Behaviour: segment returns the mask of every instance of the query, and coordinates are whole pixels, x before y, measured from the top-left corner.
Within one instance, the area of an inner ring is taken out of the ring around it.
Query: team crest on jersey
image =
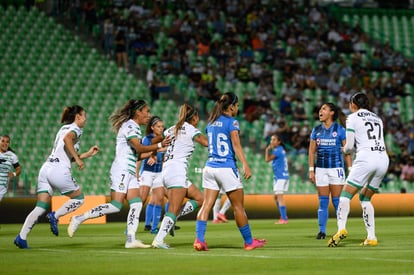
[[[336,135],[338,135],[336,131],[332,132],[332,135],[334,138],[338,136]]]
[[[122,181],[119,185],[119,190],[123,191],[125,188],[124,182],[123,184]]]
[[[319,146],[321,142],[321,139],[319,138],[317,138],[316,141],[317,146]]]
[[[233,121],[233,126],[239,128],[239,122],[236,120]]]

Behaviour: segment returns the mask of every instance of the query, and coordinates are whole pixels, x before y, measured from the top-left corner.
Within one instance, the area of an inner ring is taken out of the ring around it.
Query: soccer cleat
[[[222,223],[222,221],[218,219],[214,219],[212,222],[216,224],[221,223]]]
[[[246,250],[251,250],[262,247],[266,244],[266,240],[264,239],[253,239],[253,242],[250,244],[245,243],[244,248]]]
[[[378,243],[377,239],[370,240],[366,239],[365,238],[364,242],[361,243],[360,246],[377,246],[378,244]]]
[[[149,232],[152,234],[156,234],[160,231],[159,230],[158,228],[154,229],[153,229]]]
[[[14,243],[18,248],[23,249],[27,249],[29,248],[27,242],[27,240],[23,240],[20,236],[21,235],[17,235],[14,241]]]
[[[288,220],[280,219],[278,219],[280,220],[274,223],[276,224],[288,224]]]
[[[225,223],[229,222],[228,221],[225,215],[220,213],[217,214],[217,219],[223,221]]]
[[[343,229],[339,231],[333,236],[332,236],[328,242],[328,247],[337,247],[341,240],[345,239],[347,236],[347,230],[345,229]]]
[[[316,237],[316,239],[320,240],[321,239],[325,239],[326,237],[326,233],[323,232],[319,232]]]
[[[170,249],[170,246],[167,244],[163,242],[160,242],[162,243],[156,241],[155,239],[152,243],[152,247],[154,248],[165,249]]]
[[[78,228],[81,223],[77,218],[77,216],[72,216],[68,227],[67,230],[68,236],[72,238],[74,234]]]
[[[145,231],[151,231],[151,225],[145,225],[144,230]]]
[[[126,241],[125,246],[125,248],[150,248],[151,246],[152,245],[148,245],[144,244],[141,240],[134,240],[130,242],[128,241]]]
[[[198,251],[207,251],[209,250],[205,241],[204,242],[198,241],[200,240],[196,238],[196,239],[193,245],[194,249]]]
[[[175,230],[179,230],[181,227],[175,225],[170,229],[169,233],[173,238],[175,235]]]
[[[47,218],[49,219],[51,232],[55,235],[58,236],[59,233],[58,228],[58,219],[56,219],[55,214],[55,212],[51,212],[47,214]]]

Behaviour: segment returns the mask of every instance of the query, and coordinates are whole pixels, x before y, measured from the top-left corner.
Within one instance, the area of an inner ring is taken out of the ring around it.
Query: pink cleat
[[[276,224],[288,224],[288,220],[280,219],[278,219],[280,220],[274,223]]]
[[[225,215],[220,213],[217,214],[217,219],[222,221],[223,222],[227,223],[228,221]]]
[[[202,242],[197,239],[196,239],[193,245],[194,249],[198,251],[207,251],[209,250],[205,241],[203,242]]]
[[[212,222],[216,224],[221,223],[222,223],[222,221],[218,219],[214,219]]]
[[[244,248],[246,250],[251,250],[262,247],[266,244],[266,240],[264,239],[253,239],[253,242],[250,244],[245,243]]]

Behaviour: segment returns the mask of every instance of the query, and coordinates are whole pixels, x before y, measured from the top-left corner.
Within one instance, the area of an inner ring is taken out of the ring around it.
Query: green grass
[[[386,274],[414,274],[414,219],[410,217],[386,218],[376,218],[377,235],[379,242],[379,247],[360,247],[359,243],[365,238],[366,232],[361,218],[351,218],[348,222],[348,238],[341,242],[339,247],[327,248],[327,240],[315,240],[318,228],[316,219],[291,219],[288,225],[275,225],[273,220],[249,220],[255,237],[267,239],[268,243],[264,248],[251,251],[244,251],[242,239],[233,220],[226,224],[208,224],[206,239],[211,251],[205,252],[197,252],[192,247],[195,235],[195,221],[178,221],[181,229],[176,231],[176,237],[168,236],[166,240],[173,248],[169,250],[153,249],[124,249],[124,223],[110,223],[103,225],[81,225],[73,239],[67,237],[65,224],[59,227],[61,236],[56,237],[51,234],[48,223],[41,223],[35,226],[28,238],[30,249],[22,250],[14,246],[13,239],[20,230],[21,224],[3,224],[0,229],[0,266],[2,274],[124,274],[144,272],[148,274],[203,274],[210,273],[233,274]],[[142,222],[137,237],[150,244],[154,236],[144,231]],[[329,234],[336,232],[336,221],[331,218],[328,225]]]

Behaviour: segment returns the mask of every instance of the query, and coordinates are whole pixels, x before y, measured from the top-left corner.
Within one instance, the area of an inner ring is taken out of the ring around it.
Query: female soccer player
[[[10,138],[7,134],[0,137],[0,201],[2,200],[3,196],[7,193],[9,181],[11,178],[20,176],[21,171],[21,167],[17,156],[14,152],[10,147]],[[14,173],[12,170],[14,167]]]
[[[208,138],[208,159],[203,170],[203,174],[204,202],[197,216],[196,227],[196,239],[193,246],[197,251],[207,251],[208,249],[205,238],[208,216],[215,202],[221,188],[225,191],[227,196],[230,200],[232,205],[237,226],[244,240],[244,250],[250,250],[264,246],[266,241],[253,238],[247,216],[244,207],[244,197],[243,186],[241,181],[236,163],[236,156],[241,161],[243,169],[243,176],[247,179],[251,178],[252,173],[241,147],[239,136],[239,122],[234,118],[237,114],[239,105],[238,98],[234,93],[229,92],[222,95],[220,99],[216,102],[208,120],[208,124],[206,130]]]
[[[142,201],[140,195],[139,183],[136,174],[136,163],[138,159],[142,159],[148,157],[156,150],[168,145],[170,141],[168,138],[156,144],[145,146],[141,144],[142,136],[140,126],[142,124],[147,124],[150,118],[150,111],[147,103],[143,100],[135,100],[131,99],[121,108],[109,117],[113,130],[117,133],[115,158],[112,164],[110,172],[111,188],[111,202],[97,206],[86,212],[81,215],[72,217],[68,229],[68,234],[71,238],[81,223],[88,219],[95,218],[110,214],[119,212],[122,208],[124,199],[127,200],[130,208],[127,219],[127,239],[125,244],[125,248],[147,248],[151,246],[143,244],[140,240],[136,240],[135,235],[138,228],[140,214],[142,207]]]
[[[340,124],[336,122],[340,114],[339,108],[332,103],[324,103],[319,110],[319,119],[322,123],[314,128],[311,132],[308,156],[309,172],[309,178],[316,186],[318,193],[319,203],[318,216],[319,232],[315,239],[326,239],[326,227],[329,215],[328,206],[329,208],[329,195],[331,195],[331,200],[336,212],[338,207],[339,197],[345,180],[344,159],[341,149],[344,145],[346,136],[344,127]],[[349,170],[351,166],[351,158],[348,154],[345,159]],[[315,161],[315,154],[316,156],[316,164]]]
[[[28,248],[27,239],[28,235],[40,216],[44,214],[51,204],[51,198],[55,189],[62,194],[71,198],[65,203],[55,212],[51,212],[47,214],[50,224],[51,230],[54,235],[58,236],[58,218],[72,212],[79,208],[84,203],[84,195],[71,173],[71,162],[76,162],[79,170],[83,170],[85,165],[83,159],[96,155],[100,149],[95,144],[86,153],[78,154],[79,148],[79,143],[86,120],[86,113],[83,107],[75,105],[70,107],[65,107],[61,119],[62,126],[56,136],[53,149],[47,160],[41,167],[38,178],[37,195],[37,201],[36,206],[26,218],[19,234],[14,241],[15,245],[21,248]]]
[[[163,183],[167,190],[169,202],[168,212],[164,216],[158,233],[151,244],[155,248],[169,249],[169,245],[164,242],[166,236],[174,226],[178,217],[185,215],[194,211],[202,204],[203,200],[201,193],[194,184],[190,183],[187,178],[187,169],[188,161],[194,150],[195,142],[205,146],[209,145],[207,139],[196,127],[199,121],[198,112],[191,106],[187,104],[183,104],[180,108],[179,115],[179,119],[176,124],[165,131],[165,135],[172,135],[172,141],[165,154],[164,159],[162,174]],[[182,208],[182,203],[185,197],[193,198],[192,200],[188,200]]]
[[[354,160],[353,167],[347,178],[346,183],[341,193],[337,215],[338,232],[328,241],[328,246],[332,247],[336,247],[342,239],[346,238],[347,234],[346,225],[347,220],[350,209],[350,202],[353,196],[358,192],[361,205],[363,212],[363,218],[368,237],[361,244],[361,246],[377,246],[378,242],[375,233],[375,225],[374,208],[371,202],[371,198],[378,189],[383,178],[388,170],[389,160],[385,146],[382,120],[374,113],[369,110],[369,99],[363,92],[356,92],[350,97],[349,108],[351,113],[348,117],[346,123],[346,143],[343,149],[344,153],[349,154],[355,150],[356,155]]]
[[[285,150],[283,146],[282,141],[278,135],[272,134],[269,146],[266,147],[265,152],[265,161],[268,162],[272,161],[272,166],[274,174],[273,188],[275,201],[278,209],[279,209],[280,217],[279,221],[275,222],[277,224],[287,224],[288,220],[285,201],[284,200],[284,192],[287,192],[289,185],[289,180],[288,163]]]
[[[142,201],[145,202],[151,189],[151,197],[149,202],[146,207],[145,226],[145,230],[150,230],[152,234],[158,233],[158,226],[161,216],[164,197],[164,187],[162,183],[161,173],[162,169],[162,161],[165,150],[164,148],[158,150],[157,155],[155,159],[151,158],[143,159],[140,170],[141,186],[140,188]],[[163,122],[159,116],[153,116],[147,125],[146,134],[142,141],[143,145],[151,145],[152,141],[155,136],[161,136],[164,130],[164,126]]]

